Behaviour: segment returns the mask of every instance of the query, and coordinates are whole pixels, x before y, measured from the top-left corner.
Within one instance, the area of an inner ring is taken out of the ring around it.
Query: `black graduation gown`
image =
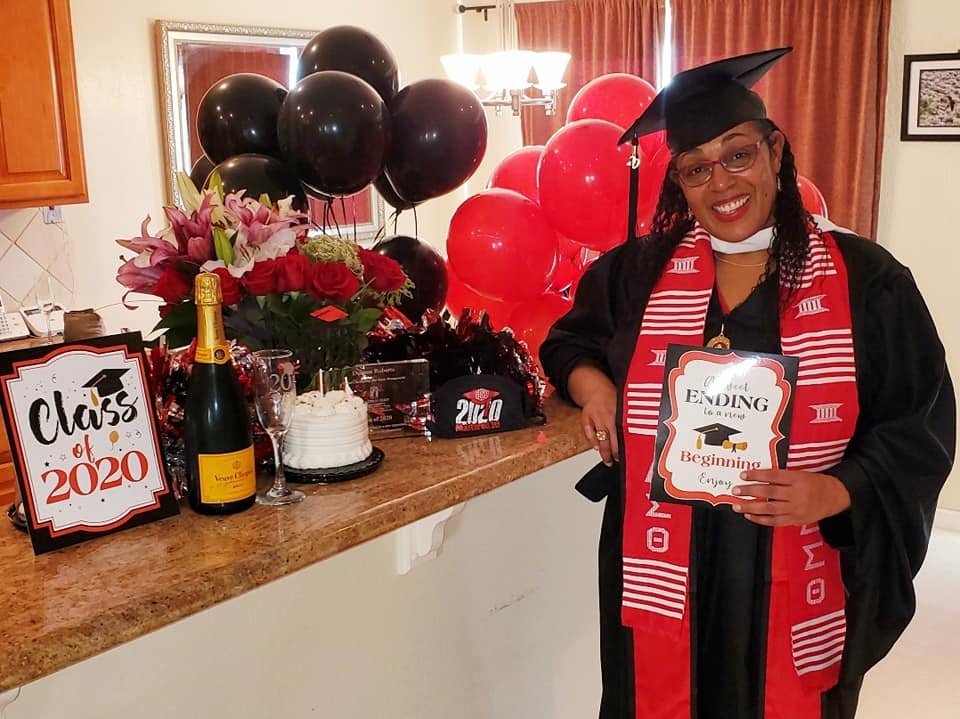
[[[841,552],[842,575],[847,594],[847,639],[839,685],[822,697],[822,719],[848,719],[854,716],[862,675],[888,652],[915,612],[913,579],[925,555],[938,494],[952,466],[955,442],[955,400],[943,349],[931,317],[908,270],[880,246],[848,233],[834,232],[848,271],[860,409],[858,424],[843,461],[827,472],[839,478],[851,494],[851,509],[819,523],[825,540]],[[762,719],[765,639],[769,585],[770,530],[754,525],[728,509],[697,508],[694,512],[692,550],[692,703],[696,719]],[[587,363],[605,370],[621,392],[651,287],[638,281],[641,239],[626,243],[601,257],[581,279],[573,309],[555,324],[542,346],[540,358],[553,385],[566,397],[566,377],[576,365]],[[606,496],[599,550],[602,695],[600,719],[635,719],[631,632],[620,625],[624,472],[620,464],[609,470],[600,464],[577,487],[594,502]],[[708,311],[704,337],[717,335],[722,319],[736,349],[779,352],[775,281],[769,281],[724,318],[715,294]],[[729,674],[719,677],[715,667],[731,667]]]

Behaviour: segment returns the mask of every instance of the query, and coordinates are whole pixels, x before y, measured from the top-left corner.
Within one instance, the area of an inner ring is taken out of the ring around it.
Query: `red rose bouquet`
[[[187,345],[196,335],[196,310],[193,299],[193,278],[202,270],[220,275],[227,336],[252,349],[283,348],[292,349],[300,362],[301,390],[313,383],[317,370],[344,367],[357,363],[366,347],[368,334],[376,325],[387,308],[410,294],[412,284],[395,260],[357,246],[353,241],[312,232],[305,214],[292,210],[290,197],[274,206],[265,196],[256,201],[242,192],[226,194],[216,185],[200,193],[184,175],[179,180],[187,212],[171,207],[163,208],[169,225],[156,235],[149,233],[150,216],[144,220],[139,237],[117,240],[122,247],[138,253],[120,266],[116,279],[131,292],[151,294],[162,298],[161,319],[155,329],[165,329],[169,347]]]

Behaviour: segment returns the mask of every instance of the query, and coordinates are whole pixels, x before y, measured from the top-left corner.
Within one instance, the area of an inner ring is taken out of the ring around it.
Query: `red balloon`
[[[621,133],[639,117],[657,94],[655,88],[647,81],[637,76],[625,73],[613,73],[600,76],[590,81],[579,90],[571,102],[567,116],[567,124],[584,119],[598,119],[611,122],[621,128]]]
[[[661,148],[666,147],[666,130],[662,130],[657,132],[644,135],[639,138],[639,144],[646,157],[653,158]]]
[[[508,323],[509,315],[515,304],[502,302],[484,296],[474,291],[461,281],[448,265],[448,285],[445,305],[456,320],[464,309],[483,310],[488,314],[494,329],[500,329]]]
[[[549,293],[526,302],[518,304],[511,312],[508,325],[513,331],[516,337],[526,342],[529,350],[539,368],[539,349],[552,325],[572,307],[572,301],[557,294]]]
[[[650,160],[641,166],[640,171],[638,199],[637,207],[638,211],[638,237],[648,233],[656,210],[665,177],[672,157],[669,149],[664,144]]]
[[[586,250],[583,246],[558,233],[557,235],[559,258],[572,258],[582,255],[580,254]]]
[[[557,292],[561,292],[567,289],[579,277],[582,272],[582,263],[579,253],[573,257],[567,257],[561,256],[558,263],[556,271],[550,286],[550,291]]]
[[[626,240],[626,227],[629,179],[628,163],[632,152],[630,144],[617,145],[622,132],[617,125],[603,120],[587,119],[568,124],[553,135],[546,145],[538,170],[540,204],[547,219],[557,232],[580,244],[593,249],[607,250]]]
[[[828,217],[825,199],[820,191],[812,181],[801,175],[797,175],[797,181],[803,206],[806,210],[812,214],[819,215],[825,218]]]
[[[461,204],[451,219],[446,245],[449,262],[457,275],[469,286],[476,291],[499,300],[520,301],[532,299],[544,293],[551,281],[556,268],[558,248],[556,234],[547,222],[539,206],[517,192],[498,188],[491,188],[474,195]]]
[[[522,148],[509,154],[496,166],[489,180],[488,187],[497,187],[518,192],[534,202],[539,202],[539,193],[537,187],[537,168],[544,148],[541,144]]]

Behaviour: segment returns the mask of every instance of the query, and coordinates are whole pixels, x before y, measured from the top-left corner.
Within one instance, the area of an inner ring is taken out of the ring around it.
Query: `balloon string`
[[[382,237],[386,235],[387,227],[387,223],[389,222],[389,218],[386,218],[383,224],[379,226],[376,234],[373,239],[374,243],[378,242]]]
[[[341,213],[345,223],[346,223],[348,219],[347,214],[346,208],[345,197],[341,195],[339,199],[340,201]],[[354,201],[353,224],[353,228],[354,232],[353,237],[355,244],[357,240],[356,223],[356,217],[355,208],[356,204]]]
[[[342,234],[338,218],[337,218],[335,210],[334,199],[331,202],[331,217],[333,221],[337,233],[337,237],[342,239]]]
[[[339,223],[335,213],[334,200],[333,198],[327,198],[324,203],[324,234],[328,234],[328,222],[332,221],[332,225],[336,229],[337,237],[342,239],[342,235]]]
[[[414,218],[414,237],[419,237],[417,209],[415,204],[412,209]]]

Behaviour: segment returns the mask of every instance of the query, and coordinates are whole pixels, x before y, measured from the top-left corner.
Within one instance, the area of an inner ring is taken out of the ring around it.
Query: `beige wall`
[[[959,184],[952,169],[960,166],[960,142],[901,142],[900,137],[903,55],[911,54],[954,52],[960,44],[960,4],[955,0],[893,0],[890,34],[889,75],[878,240],[912,270],[937,323],[955,379],[960,375],[960,323],[957,319],[956,309],[960,294],[957,268],[960,264],[960,234],[955,217],[960,196]],[[960,472],[955,470],[941,498],[941,507],[960,511]]]

